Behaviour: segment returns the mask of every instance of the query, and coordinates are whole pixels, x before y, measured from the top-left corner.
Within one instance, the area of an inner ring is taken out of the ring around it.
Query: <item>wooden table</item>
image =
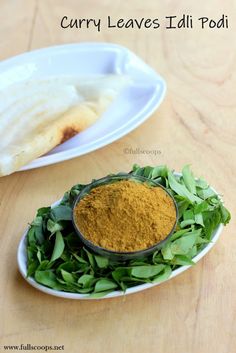
[[[178,171],[186,163],[190,163],[196,175],[202,175],[223,195],[226,205],[231,211],[235,211],[236,193],[236,107],[235,103],[236,83],[235,67],[236,61],[236,0],[194,1],[190,0],[159,2],[155,0],[110,1],[80,0],[14,0],[0,0],[0,58],[4,59],[35,48],[70,42],[93,41],[106,41],[121,44],[133,50],[165,77],[168,87],[167,95],[161,107],[140,127],[120,140],[93,153],[62,163],[42,168],[14,174],[0,179],[1,251],[1,261],[0,328],[3,345],[31,344],[38,345],[64,345],[64,351],[70,353],[126,352],[195,353],[236,353],[236,331],[235,327],[236,313],[236,255],[235,218],[225,229],[219,241],[212,251],[193,268],[174,279],[147,291],[122,298],[89,302],[65,300],[43,294],[29,286],[21,277],[17,269],[16,254],[19,241],[27,223],[31,221],[37,208],[50,204],[61,196],[63,192],[78,182],[89,182],[91,178],[100,177],[110,172],[129,170],[133,163],[157,165],[165,163]],[[63,16],[106,19],[109,14],[113,19],[124,18],[156,17],[161,18],[170,15],[181,16],[184,12],[196,18],[206,15],[218,19],[223,13],[229,16],[229,29],[201,29],[197,26],[192,29],[167,30],[163,27],[157,30],[115,29],[102,28],[100,32],[93,29],[60,29],[60,21]],[[161,155],[133,155],[123,153],[125,147],[161,150]]]

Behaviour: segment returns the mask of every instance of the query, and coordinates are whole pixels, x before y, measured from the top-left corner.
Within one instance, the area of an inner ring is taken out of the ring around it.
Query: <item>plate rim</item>
[[[184,265],[172,271],[171,276],[163,281],[155,283],[146,283],[135,286],[127,289],[125,293],[123,291],[119,290],[114,291],[101,298],[92,298],[88,296],[88,294],[73,293],[60,291],[49,288],[38,283],[31,277],[26,276],[27,271],[26,258],[26,237],[29,227],[27,227],[20,240],[17,251],[17,259],[18,269],[25,281],[35,288],[47,294],[58,297],[66,299],[81,300],[99,300],[112,298],[124,296],[140,292],[147,289],[152,288],[165,282],[170,280],[180,274],[193,267],[195,265]],[[196,265],[198,261],[206,255],[214,246],[219,238],[222,232],[224,227],[221,222],[215,230],[211,240],[203,249],[202,251],[192,258],[192,260]],[[221,195],[211,186],[210,187],[219,197],[222,201]],[[62,200],[60,199],[50,205],[51,207],[55,206]],[[182,174],[174,171],[174,175],[181,176]]]

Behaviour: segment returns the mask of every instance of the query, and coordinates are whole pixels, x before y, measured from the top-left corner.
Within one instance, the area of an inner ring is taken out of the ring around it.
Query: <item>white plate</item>
[[[166,87],[164,80],[152,69],[134,54],[126,48],[114,44],[104,43],[82,43],[57,46],[37,50],[14,57],[0,63],[0,89],[4,88],[12,84],[25,80],[43,78],[58,75],[87,75],[110,74],[125,74],[132,78],[133,82],[128,84],[121,94],[108,110],[94,125],[52,150],[44,156],[38,158],[19,170],[25,170],[44,166],[48,165],[80,156],[109,144],[125,135],[137,127],[146,120],[161,103],[165,95]]]
[[[89,298],[87,294],[79,294],[59,291],[51,289],[39,284],[32,278],[27,276],[27,255],[26,250],[27,240],[26,238],[27,230],[26,230],[19,244],[17,255],[18,267],[20,272],[25,280],[31,285],[37,289],[43,292],[54,296],[71,299],[76,299],[83,300],[85,299],[94,300],[93,298]],[[126,290],[125,294],[121,291],[115,291],[99,299],[103,299],[122,296],[138,292],[155,286],[165,282],[165,281],[158,283],[147,283],[135,286]],[[196,263],[204,256],[210,251],[217,241],[223,229],[223,225],[221,223],[216,229],[213,235],[211,242],[207,244],[205,248],[201,252],[195,256],[192,260]],[[173,271],[171,275],[167,280],[171,279],[192,267],[193,266],[180,266],[179,268]],[[51,206],[56,206],[60,201],[60,200],[55,203]],[[180,175],[178,172],[176,175]],[[213,188],[211,189],[216,192]],[[221,196],[218,194],[219,198]]]

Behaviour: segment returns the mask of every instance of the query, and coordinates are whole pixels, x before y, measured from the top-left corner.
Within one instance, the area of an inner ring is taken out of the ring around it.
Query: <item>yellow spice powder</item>
[[[174,226],[176,219],[176,211],[174,203],[171,197],[160,187],[152,187],[144,183],[140,183],[129,180],[122,180],[111,184],[103,185],[96,187],[77,204],[74,211],[75,220],[78,227],[85,238],[96,245],[113,251],[126,252],[142,250],[150,247],[166,238]]]

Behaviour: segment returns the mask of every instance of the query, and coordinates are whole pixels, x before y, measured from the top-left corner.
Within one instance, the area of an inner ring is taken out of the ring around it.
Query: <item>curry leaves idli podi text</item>
[[[229,29],[229,20],[227,15],[223,14],[217,17],[212,18],[211,16],[194,17],[193,15],[188,14],[184,14],[180,16],[172,15],[166,16],[163,18],[144,18],[146,17],[138,18],[112,18],[111,16],[107,16],[106,19],[96,18],[74,18],[64,15],[61,19],[60,24],[61,28],[66,29],[77,29],[81,30],[88,29],[94,29],[100,32],[103,28],[114,29],[146,29],[148,30],[153,29],[155,30],[160,28],[171,29],[191,29],[195,27],[198,27],[202,29]]]

